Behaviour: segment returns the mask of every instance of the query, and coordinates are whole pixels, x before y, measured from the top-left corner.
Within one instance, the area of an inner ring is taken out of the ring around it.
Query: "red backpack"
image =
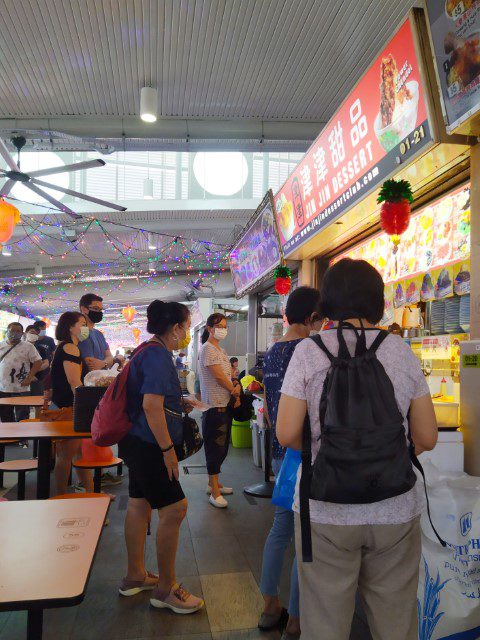
[[[110,446],[116,444],[128,434],[132,426],[128,413],[127,406],[127,385],[130,363],[135,356],[149,346],[162,346],[154,342],[145,342],[135,350],[130,360],[124,367],[117,377],[115,381],[110,384],[95,410],[91,426],[92,442],[98,446]]]

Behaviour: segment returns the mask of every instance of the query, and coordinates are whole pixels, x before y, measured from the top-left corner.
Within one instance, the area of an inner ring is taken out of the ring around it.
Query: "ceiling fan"
[[[26,143],[26,139],[20,135],[10,140],[18,152],[17,162],[14,161],[2,139],[0,139],[0,155],[7,164],[9,170],[0,169],[0,178],[5,177],[6,181],[0,189],[0,197],[6,197],[17,182],[22,183],[33,192],[48,201],[54,206],[75,219],[83,218],[64,204],[43,190],[44,187],[119,211],[126,211],[126,208],[76,191],[43,181],[40,177],[62,173],[88,169],[106,165],[105,161],[98,159],[90,160],[69,165],[54,167],[33,171],[27,174],[20,170],[20,151]]]

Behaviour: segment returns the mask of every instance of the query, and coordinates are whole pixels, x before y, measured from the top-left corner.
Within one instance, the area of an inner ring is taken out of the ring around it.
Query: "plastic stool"
[[[48,498],[48,500],[69,499],[95,498],[105,498],[107,494],[101,493],[71,493],[67,494],[63,494],[55,496]]]
[[[4,462],[5,458],[5,445],[10,444],[16,444],[20,441],[17,439],[11,440],[5,439],[1,439],[0,442],[0,463]],[[3,471],[0,471],[0,489],[6,488],[3,485]]]
[[[25,483],[26,473],[30,471],[37,470],[39,461],[27,459],[28,460],[13,460],[0,463],[0,471],[6,472],[14,472],[18,473],[17,496],[18,500],[25,500]]]
[[[102,469],[114,467],[124,462],[123,459],[111,456],[110,460],[98,460],[82,458],[73,462],[75,468],[94,469],[94,493],[101,493],[101,483]]]

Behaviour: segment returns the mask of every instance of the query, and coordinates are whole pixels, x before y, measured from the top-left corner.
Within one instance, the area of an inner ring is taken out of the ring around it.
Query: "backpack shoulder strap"
[[[327,356],[332,364],[335,359],[335,358],[327,348],[319,335],[317,335],[310,338],[324,353]]]
[[[309,417],[307,413],[304,424],[302,438],[302,469],[299,488],[302,552],[303,562],[312,562],[313,558],[312,551],[312,542],[310,516],[310,505],[309,505],[312,468],[311,439],[311,431]]]
[[[368,351],[374,353],[378,350],[379,347],[390,334],[386,331],[384,330],[380,330],[378,334],[374,340]]]

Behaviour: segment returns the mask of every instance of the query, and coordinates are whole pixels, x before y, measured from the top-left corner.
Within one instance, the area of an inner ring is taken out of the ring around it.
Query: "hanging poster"
[[[353,205],[357,201],[362,199],[377,185],[398,168],[399,158],[404,165],[431,141],[431,136],[421,78],[420,63],[416,53],[411,23],[408,19],[373,63],[340,108],[317,138],[303,159],[275,196],[275,209],[283,252],[288,255]]]
[[[465,295],[470,293],[470,260],[466,260],[468,261],[456,263],[453,268],[454,282],[454,293],[458,295]]]
[[[431,279],[433,284],[435,295],[435,299],[441,299],[449,297],[453,295],[453,266],[434,270],[431,274]]]
[[[476,0],[427,0],[428,16],[447,123],[447,132],[451,133],[480,109],[480,2]]]
[[[231,271],[237,298],[242,297],[265,277],[269,275],[280,263],[281,257],[273,209],[272,191],[269,191],[256,211],[251,222],[233,248],[229,256]]]

